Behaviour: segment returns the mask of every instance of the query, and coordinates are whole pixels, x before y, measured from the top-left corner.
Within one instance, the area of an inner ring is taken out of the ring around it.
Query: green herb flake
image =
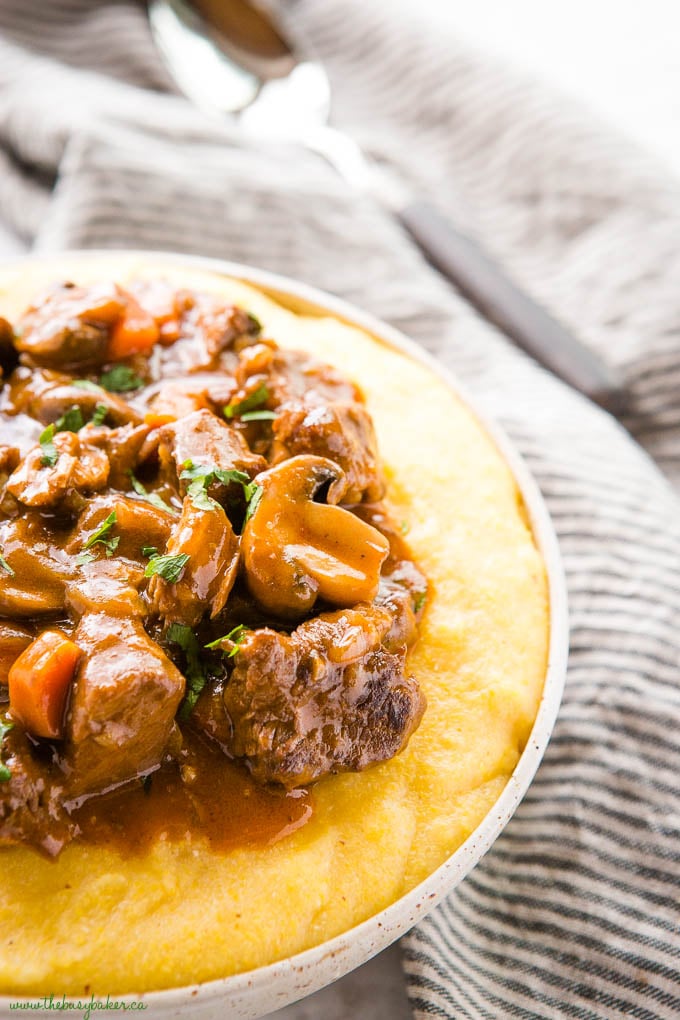
[[[114,510],[107,517],[86,542],[81,553],[76,561],[78,565],[92,561],[86,558],[86,550],[90,549],[97,544],[101,544],[105,549],[107,557],[110,557],[119,545],[120,539],[119,535],[114,537],[110,536],[110,531],[117,522],[116,511]]]
[[[187,689],[184,701],[179,714],[181,719],[186,719],[191,713],[206,683],[206,674],[201,659],[201,650],[197,638],[189,626],[173,622],[168,629],[165,636],[168,641],[178,645],[186,655],[186,669]]]
[[[249,476],[243,472],[236,470],[224,470],[209,465],[199,464],[194,465],[192,461],[185,461],[179,479],[191,481],[186,491],[195,508],[203,510],[213,510],[220,505],[208,495],[207,490],[210,484],[215,480],[219,481],[226,486],[233,482],[238,483],[245,487],[249,482]]]
[[[262,410],[258,410],[247,412],[241,415],[241,421],[244,422],[275,420],[277,416],[276,412],[264,409]]]
[[[414,612],[417,614],[423,609],[426,603],[427,599],[426,593],[422,592],[415,597],[414,603]]]
[[[403,534],[407,534],[410,529],[410,525],[408,521],[402,519],[400,527],[400,532]]]
[[[178,582],[181,578],[184,572],[186,566],[190,558],[189,554],[181,554],[173,555],[153,555],[146,567],[144,573],[144,577],[150,577],[154,575],[158,575],[166,581],[173,584]]]
[[[96,392],[101,392],[102,387],[90,380],[84,379],[76,379],[78,380],[73,380],[72,385],[80,389]]]
[[[15,572],[9,564],[2,554],[0,554],[0,567],[4,572],[10,576],[15,576]]]
[[[39,442],[42,452],[41,462],[42,466],[50,467],[54,467],[58,459],[59,455],[58,451],[53,441],[56,429],[55,424],[53,423],[45,428],[40,435]]]
[[[82,412],[79,406],[73,405],[55,422],[55,432],[70,432],[77,433],[83,427],[84,423]]]
[[[103,425],[108,413],[108,408],[106,404],[102,403],[97,403],[94,410],[91,420],[91,424],[95,426],[99,426]]]
[[[205,645],[205,648],[211,649],[221,648],[222,644],[228,641],[232,643],[234,647],[227,652],[227,657],[231,658],[237,653],[239,646],[245,637],[248,629],[243,624],[239,624],[232,629],[229,633]]]
[[[97,558],[92,552],[88,551],[84,551],[77,555],[74,562],[76,566],[81,566],[93,561]]]
[[[206,491],[207,479],[197,479],[188,486],[187,493],[192,502],[193,506],[197,509],[211,511],[216,509],[219,505],[216,501],[211,498]]]
[[[247,507],[244,520],[244,524],[249,521],[257,510],[263,494],[263,487],[254,482],[248,486],[244,487],[246,491]]]
[[[223,408],[223,414],[227,420],[242,416],[244,412],[249,412],[259,407],[266,402],[269,397],[269,392],[266,384],[262,383],[251,394],[240,401],[236,402],[231,402]]]
[[[109,370],[101,375],[99,382],[101,386],[109,392],[118,393],[124,393],[139,389],[145,385],[143,380],[128,366],[121,364],[116,364]]]
[[[144,546],[140,549],[143,556],[148,558],[158,554],[158,549],[154,546]]]
[[[177,511],[164,500],[156,493],[148,492],[142,483],[138,481],[131,470],[129,474],[131,485],[136,494],[143,498],[144,500],[157,508],[176,515]]]
[[[1,745],[7,733],[13,729],[14,724],[5,720],[0,720],[0,743]],[[0,782],[6,782],[10,780],[12,775],[11,770],[3,761],[0,765]]]
[[[250,327],[248,331],[250,335],[258,336],[262,333],[263,327],[261,321],[255,314],[248,310],[246,313],[250,321]]]

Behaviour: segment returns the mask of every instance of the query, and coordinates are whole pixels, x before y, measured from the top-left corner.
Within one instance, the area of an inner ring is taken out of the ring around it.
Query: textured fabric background
[[[640,154],[558,98],[456,46],[455,40],[391,16],[389,0],[288,0],[293,25],[306,33],[329,68],[335,94],[334,120],[421,193],[434,199],[503,259],[520,281],[603,355],[624,369],[632,398],[625,428],[543,373],[480,319],[426,263],[386,215],[349,191],[320,160],[304,151],[245,140],[237,126],[200,114],[175,94],[153,48],[142,7],[131,0],[0,0],[0,216],[37,248],[140,246],[227,257],[294,275],[350,299],[403,329],[451,367],[510,432],[540,482],[558,531],[568,576],[573,637],[565,699],[552,743],[527,798],[491,852],[450,898],[402,942],[413,1015],[461,1018],[665,1018],[680,1015],[680,792],[679,788],[680,500],[674,486],[680,479],[680,187]]]

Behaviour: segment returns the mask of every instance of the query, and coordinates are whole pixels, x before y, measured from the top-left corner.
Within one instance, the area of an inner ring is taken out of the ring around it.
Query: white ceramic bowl
[[[527,745],[503,792],[479,826],[456,852],[415,888],[381,912],[340,935],[300,954],[252,971],[197,985],[132,996],[115,996],[118,1002],[144,1002],[143,1017],[190,1017],[199,1020],[252,1020],[309,994],[338,979],[391,944],[431,911],[466,875],[488,851],[513,814],[524,795],[545,752],[561,701],[568,649],[568,626],[565,581],[555,533],[541,494],[521,458],[499,426],[478,411],[473,400],[443,366],[400,332],[350,305],[319,290],[275,274],[242,265],[203,258],[147,252],[95,252],[89,251],[27,258],[25,264],[57,263],[61,277],[67,274],[69,260],[82,263],[137,255],[155,263],[219,273],[253,284],[293,311],[304,313],[327,313],[357,326],[431,368],[452,387],[489,434],[511,470],[522,494],[537,545],[548,570],[551,628],[548,665],[540,707]],[[0,1017],[15,1017],[17,997],[0,997]]]

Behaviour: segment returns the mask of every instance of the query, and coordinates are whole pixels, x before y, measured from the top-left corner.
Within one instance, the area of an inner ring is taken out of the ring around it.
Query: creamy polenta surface
[[[253,313],[280,346],[302,349],[335,366],[361,387],[374,422],[388,482],[387,501],[431,587],[427,607],[409,666],[428,699],[424,719],[402,754],[365,772],[325,778],[314,787],[314,812],[309,822],[279,842],[216,852],[198,840],[161,841],[139,856],[74,841],[54,861],[21,846],[0,849],[0,991],[14,995],[142,992],[219,978],[273,962],[325,941],[383,909],[432,872],[472,833],[500,795],[524,748],[539,705],[547,664],[549,612],[545,569],[530,532],[515,480],[493,443],[456,395],[431,370],[357,328],[331,317],[298,315],[245,283],[168,262],[114,255],[30,264],[0,274],[0,314],[14,320],[44,285],[65,277],[84,283],[100,279],[165,278],[177,285],[218,294]]]

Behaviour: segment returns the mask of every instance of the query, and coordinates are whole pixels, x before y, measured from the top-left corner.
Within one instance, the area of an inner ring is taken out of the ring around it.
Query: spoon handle
[[[543,366],[600,405],[613,413],[621,412],[624,404],[623,384],[616,371],[582,343],[508,277],[499,264],[474,241],[459,232],[434,206],[422,201],[413,201],[396,211],[397,217],[428,259],[478,310],[484,317],[495,324]]]

